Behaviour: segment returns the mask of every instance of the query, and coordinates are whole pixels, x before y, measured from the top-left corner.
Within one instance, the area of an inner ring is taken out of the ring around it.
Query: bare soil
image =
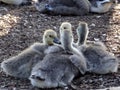
[[[7,59],[12,56],[16,55],[29,46],[33,43],[36,42],[42,42],[42,38],[43,32],[47,29],[54,29],[58,34],[59,32],[59,27],[61,23],[65,21],[69,21],[73,25],[73,29],[75,38],[75,42],[77,40],[77,36],[75,30],[78,25],[79,21],[84,21],[88,23],[90,31],[89,35],[88,40],[100,40],[104,42],[110,52],[114,53],[116,57],[118,57],[120,61],[120,12],[120,5],[111,11],[107,13],[103,14],[92,14],[85,16],[52,16],[44,14],[39,13],[32,5],[26,6],[20,6],[8,5],[1,3],[0,4],[0,62]],[[120,84],[120,69],[119,67],[118,73],[112,74],[103,75],[91,74],[87,74],[74,81],[74,84],[78,86],[76,87],[80,90],[84,90],[95,89],[110,87],[115,86],[119,86]],[[20,79],[9,76],[7,76],[0,68],[0,90],[36,90],[36,88],[33,88],[29,81],[29,80],[24,79]],[[63,90],[58,88],[59,89],[49,89],[52,90]]]

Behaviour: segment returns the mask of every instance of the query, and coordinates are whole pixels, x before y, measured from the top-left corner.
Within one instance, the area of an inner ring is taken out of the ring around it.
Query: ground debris
[[[42,36],[45,29],[53,29],[57,31],[58,34],[59,32],[59,28],[60,24],[64,21],[69,21],[73,26],[73,32],[75,37],[75,41],[77,40],[76,29],[77,26],[80,21],[84,21],[88,23],[90,31],[88,39],[90,40],[94,40],[95,39],[103,41],[106,45],[109,51],[113,53],[117,56],[120,57],[120,9],[116,9],[110,12],[104,14],[98,15],[99,14],[94,14],[86,16],[52,16],[44,14],[40,14],[33,6],[19,6],[21,7],[16,6],[1,4],[0,7],[0,62],[14,55],[18,54],[18,53],[26,48],[33,43],[37,41],[42,42]],[[78,79],[73,82],[79,89],[80,90],[99,89],[103,88],[116,87],[120,85],[120,68],[118,72],[119,73],[114,74],[102,75],[91,74],[87,74]],[[20,79],[12,77],[5,75],[0,69],[0,90],[39,90],[37,89],[31,89],[32,87],[29,81],[29,80]],[[55,90],[63,90],[58,88],[59,89],[54,89]],[[48,90],[48,89],[44,89],[47,90]],[[51,89],[50,90],[54,90],[52,89]]]

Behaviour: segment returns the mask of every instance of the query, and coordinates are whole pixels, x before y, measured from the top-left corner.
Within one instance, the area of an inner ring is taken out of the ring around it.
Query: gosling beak
[[[58,38],[54,38],[53,42],[59,44],[61,44],[60,40]]]
[[[41,81],[45,81],[45,79],[38,76],[33,75],[29,78],[36,79]]]

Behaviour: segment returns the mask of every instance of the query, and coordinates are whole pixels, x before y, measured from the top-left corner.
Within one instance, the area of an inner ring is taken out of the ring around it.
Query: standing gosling
[[[44,32],[43,39],[43,43],[35,43],[28,48],[23,51],[17,55],[10,58],[6,60],[1,63],[1,67],[5,73],[11,76],[22,78],[28,78],[30,75],[32,68],[38,61],[42,60],[45,55],[44,52],[49,46],[54,44],[54,42],[52,42],[57,40],[57,35],[55,31],[51,30],[47,30]]]

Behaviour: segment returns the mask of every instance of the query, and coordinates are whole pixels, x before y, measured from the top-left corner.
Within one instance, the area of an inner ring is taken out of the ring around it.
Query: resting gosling
[[[90,12],[95,13],[104,13],[108,12],[115,3],[114,2],[118,1],[116,0],[66,0],[68,1],[62,0],[46,0],[48,1],[48,5],[46,2],[46,4],[42,4],[44,3],[40,0],[33,0],[34,4],[34,5],[39,12],[44,13],[55,15],[86,15],[90,13]]]
[[[78,37],[83,38],[85,39],[80,39],[84,41],[80,41],[84,43],[84,45],[81,45],[80,48],[83,48],[84,46],[84,50],[79,49],[81,50],[79,51],[82,51],[83,55],[87,58],[87,64],[88,72],[99,74],[104,74],[117,72],[118,68],[118,59],[111,53],[107,51],[103,43],[102,45],[100,42],[100,44],[95,42],[95,44],[90,44],[90,45],[85,42],[87,37],[87,33],[85,32],[88,32],[88,27],[86,23],[83,23],[81,24],[82,30],[80,29],[78,29],[79,34],[77,35],[81,35]],[[85,37],[80,37],[83,36]],[[76,63],[78,64],[77,61]]]
[[[0,1],[5,3],[8,4],[18,5],[30,3],[30,0],[0,0]],[[31,1],[32,1],[33,0],[31,0]]]
[[[43,43],[35,43],[28,48],[23,51],[17,55],[10,58],[6,60],[1,63],[1,67],[5,73],[11,76],[22,78],[28,78],[30,75],[32,67],[39,61],[42,60],[45,55],[44,52],[49,46],[53,45],[56,40],[57,42],[57,35],[55,31],[51,30],[47,30],[44,32],[43,39]]]
[[[98,13],[105,13],[109,11],[117,2],[117,0],[101,0],[103,1],[99,0],[96,0],[96,2],[93,0],[91,0],[92,5],[90,9],[91,12]]]
[[[32,85],[40,88],[47,88],[64,87],[68,87],[66,86],[71,85],[71,83],[75,76],[76,77],[80,73],[84,74],[86,71],[86,63],[84,63],[85,58],[81,57],[76,54],[74,54],[74,52],[73,48],[71,52],[73,53],[73,55],[68,54],[64,52],[65,49],[66,51],[66,47],[68,47],[67,50],[71,50],[72,47],[71,47],[73,39],[72,32],[71,34],[70,30],[67,30],[69,25],[64,28],[63,29],[61,34],[63,35],[60,35],[62,46],[64,49],[63,52],[51,53],[46,55],[44,59],[35,66],[32,71],[31,75],[29,79],[30,79]],[[76,68],[76,66],[70,61],[74,61],[73,62],[78,59],[79,59],[79,66],[80,64],[79,68],[81,69]],[[59,47],[58,45],[57,47]]]
[[[96,46],[100,48],[102,48],[106,50],[107,49],[105,45],[100,41],[93,41],[87,40],[88,35],[89,31],[88,24],[84,22],[80,22],[79,25],[76,30],[78,38],[77,45],[76,47],[79,46],[82,48],[84,49],[85,46],[89,46],[87,45],[92,46]],[[83,46],[83,47],[82,47],[82,46]]]

